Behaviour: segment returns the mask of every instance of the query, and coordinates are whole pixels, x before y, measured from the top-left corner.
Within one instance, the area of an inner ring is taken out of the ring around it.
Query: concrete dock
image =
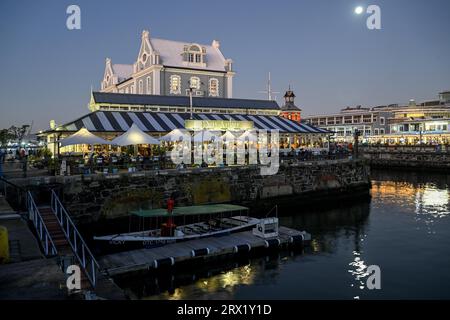
[[[10,258],[9,263],[0,265],[0,299],[65,299],[67,296],[67,289],[65,289],[65,276],[58,267],[56,258],[46,259],[40,249],[38,241],[31,231],[26,221],[16,212],[12,209],[3,196],[0,196],[0,225],[7,227],[9,238],[9,248]]]
[[[279,237],[267,241],[254,235],[249,231],[240,232],[218,237],[211,237],[169,244],[159,247],[147,249],[141,249],[111,254],[100,257],[98,261],[100,268],[109,275],[112,276],[158,268],[158,261],[166,261],[173,258],[173,263],[175,264],[201,258],[211,258],[223,255],[234,254],[236,246],[242,246],[249,245],[252,251],[266,248],[268,244],[276,243],[278,238],[280,244],[275,247],[281,247],[289,245],[292,237],[303,235],[302,232],[285,227],[279,226]],[[193,250],[200,250],[208,248],[208,253],[199,257],[193,256]]]
[[[4,226],[8,229],[9,243],[9,250],[10,258],[7,264],[0,265],[0,300],[9,300],[14,299],[29,300],[52,299],[50,300],[68,299],[69,295],[66,286],[66,278],[64,273],[58,264],[59,262],[58,257],[50,258],[45,257],[40,248],[38,240],[30,229],[25,219],[19,214],[12,209],[3,196],[0,196],[0,225]],[[101,275],[98,280],[98,285],[95,290],[97,297],[105,299],[126,299],[126,297],[121,289],[110,279]],[[83,299],[82,295],[75,298]]]

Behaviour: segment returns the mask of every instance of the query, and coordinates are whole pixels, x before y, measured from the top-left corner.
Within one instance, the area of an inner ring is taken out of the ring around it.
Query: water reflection
[[[136,299],[235,299],[238,292],[245,288],[254,288],[272,286],[277,286],[281,275],[287,266],[305,261],[311,256],[327,254],[334,254],[338,249],[342,238],[351,242],[355,252],[360,251],[361,235],[364,235],[369,213],[369,202],[364,202],[351,205],[344,205],[345,211],[341,206],[325,211],[318,208],[311,208],[299,215],[283,215],[283,213],[292,212],[292,208],[280,207],[279,212],[280,224],[311,232],[314,237],[310,246],[303,251],[290,251],[286,250],[261,257],[255,257],[248,260],[230,261],[216,265],[200,266],[190,270],[178,270],[165,274],[149,274],[144,277],[136,277],[119,279],[117,283]],[[301,266],[293,277],[302,272]]]
[[[433,177],[437,180],[432,183],[424,181],[422,176],[415,174],[411,182],[383,181],[373,181],[372,195],[374,200],[374,205],[385,207],[391,205],[397,206],[407,214],[415,214],[414,220],[419,224],[415,227],[418,229],[425,227],[429,234],[435,234],[433,226],[437,219],[448,217],[450,214],[449,193],[447,176],[443,175],[438,177]],[[410,210],[410,204],[414,204],[414,210]],[[408,201],[404,200],[411,199]]]
[[[330,204],[332,208],[306,207],[296,203],[294,207],[279,207],[280,224],[310,232],[313,236],[312,246],[303,252],[284,251],[270,256],[256,257],[246,260],[221,262],[215,265],[201,265],[190,270],[182,269],[160,274],[149,274],[139,277],[118,279],[118,284],[126,289],[134,299],[369,299],[450,298],[450,257],[449,253],[450,243],[450,215],[449,192],[450,178],[445,175],[373,172],[372,200],[358,203],[336,201]],[[368,278],[367,267],[374,264],[380,266],[382,277],[382,290],[370,290],[365,286]]]

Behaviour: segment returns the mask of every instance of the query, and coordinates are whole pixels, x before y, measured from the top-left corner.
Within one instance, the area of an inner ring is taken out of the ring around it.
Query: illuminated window
[[[219,96],[218,81],[218,80],[213,78],[209,80],[209,96],[215,97]]]
[[[181,77],[177,75],[174,75],[170,76],[170,93],[173,94],[180,94],[181,92]]]
[[[190,80],[190,88],[192,88],[198,90],[200,89],[200,79],[197,77],[191,77]]]

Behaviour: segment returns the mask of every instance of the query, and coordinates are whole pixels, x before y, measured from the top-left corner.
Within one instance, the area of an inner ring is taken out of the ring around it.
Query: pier
[[[187,263],[197,261],[200,259],[212,259],[227,255],[232,256],[238,254],[247,254],[262,250],[273,250],[293,245],[302,246],[305,233],[286,227],[280,226],[278,236],[266,240],[256,236],[250,231],[239,232],[219,237],[212,237],[164,245],[165,246],[149,249],[141,249],[111,254],[100,257],[98,261],[101,270],[110,276],[120,275],[135,272],[141,272],[176,265],[180,263]]]

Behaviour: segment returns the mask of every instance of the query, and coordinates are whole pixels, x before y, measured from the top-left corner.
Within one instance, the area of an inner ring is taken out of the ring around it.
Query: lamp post
[[[196,89],[192,86],[191,81],[191,80],[188,81],[189,87],[189,92],[190,108],[190,119],[193,120],[193,100],[192,95],[194,89]]]
[[[190,108],[190,118],[192,121],[193,117],[193,112],[192,93],[193,89],[191,86],[189,89]]]
[[[359,137],[361,134],[361,132],[357,129],[355,129],[354,134],[354,147],[353,152],[354,150],[354,155],[355,159],[358,158],[359,154]]]

